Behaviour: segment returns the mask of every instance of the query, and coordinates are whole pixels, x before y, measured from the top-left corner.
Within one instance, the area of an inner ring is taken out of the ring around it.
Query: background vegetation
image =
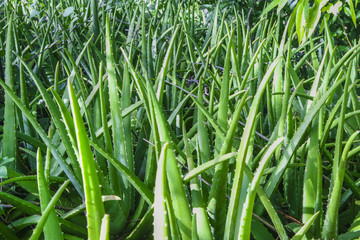
[[[360,235],[359,190],[360,113],[358,68],[360,54],[357,1],[229,1],[131,1],[41,0],[35,1],[5,1],[0,4],[0,90],[0,178],[0,237],[10,239],[230,239],[357,239]]]

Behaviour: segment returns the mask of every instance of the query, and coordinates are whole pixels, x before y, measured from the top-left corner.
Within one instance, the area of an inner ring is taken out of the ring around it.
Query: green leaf
[[[70,97],[72,113],[73,115],[76,132],[79,162],[81,167],[84,185],[86,206],[87,213],[88,233],[89,239],[97,240],[100,236],[101,230],[101,225],[102,219],[105,213],[103,203],[101,197],[101,191],[94,159],[90,146],[88,136],[87,137],[85,126],[82,119],[76,95],[70,81],[68,81],[68,89]]]
[[[40,219],[36,227],[33,232],[32,237],[31,235],[30,240],[35,240],[39,239],[40,236],[43,228],[48,219],[49,216],[51,212],[55,211],[53,210],[56,203],[59,199],[61,195],[66,188],[67,186],[70,182],[68,179],[67,181],[65,181],[55,194],[47,206]]]
[[[296,30],[299,44],[301,44],[303,40],[305,31],[305,26],[304,9],[304,0],[302,0],[297,4],[296,9]]]
[[[166,204],[168,200],[166,196],[167,181],[166,178],[166,164],[168,143],[165,143],[161,151],[161,154],[158,162],[158,166],[156,176],[155,190],[154,209],[154,239],[168,239],[170,235],[169,236],[169,231],[168,227],[169,223],[167,209],[167,204]]]
[[[2,157],[16,158],[16,123],[15,106],[14,102],[6,90],[5,97],[5,104],[4,123],[3,142],[2,140],[3,145],[1,149],[2,151]],[[14,43],[13,22],[13,14],[11,14],[10,19],[8,23],[7,30],[6,46],[5,55],[5,82],[11,90],[15,92],[15,81],[13,73],[12,62],[13,62],[12,55],[13,47]],[[14,168],[16,165],[15,161],[6,164]]]
[[[316,219],[320,212],[316,212],[301,228],[294,236],[291,240],[299,240],[303,239],[304,236]]]
[[[196,177],[210,168],[222,162],[227,161],[232,158],[238,155],[238,153],[236,152],[231,152],[233,153],[228,153],[224,155],[222,155],[216,158],[217,159],[210,160],[207,162],[193,169],[187,173],[184,177],[184,182],[187,182]]]
[[[310,10],[309,13],[308,17],[306,17],[306,23],[305,27],[306,31],[306,37],[309,38],[312,34],[317,26],[321,16],[322,11],[321,11],[328,1],[329,0],[323,0],[321,1],[315,1],[314,4]]]
[[[261,15],[261,17],[270,11],[277,6],[278,6],[278,8],[277,12],[279,13],[280,11],[283,7],[286,2],[286,0],[273,0],[263,11]]]
[[[240,225],[240,231],[238,236],[246,240],[250,239],[251,223],[253,208],[255,201],[256,192],[259,185],[265,169],[272,156],[279,145],[283,142],[284,138],[279,138],[271,144],[267,150],[264,154],[252,181],[249,188],[244,205],[241,216]]]
[[[353,2],[352,0],[347,0],[345,1],[349,4],[351,15],[352,20],[355,26],[356,29],[357,26],[356,19],[356,15]]]
[[[51,197],[49,189],[50,189],[49,183],[45,177],[40,149],[38,149],[37,154],[37,176],[40,201],[42,212],[43,214],[51,200]],[[44,226],[44,236],[48,239],[59,239],[59,240],[63,239],[62,233],[57,215],[56,214],[54,206],[50,211],[48,218]]]
[[[108,79],[108,86],[110,106],[111,115],[112,123],[112,130],[114,157],[121,163],[128,168],[129,166],[128,158],[125,156],[127,155],[123,119],[121,113],[122,110],[117,86],[118,82],[115,69],[115,64],[112,41],[112,36],[110,30],[110,18],[107,14],[106,21],[106,56]],[[125,204],[129,200],[129,183],[125,177],[121,176],[119,172],[111,165],[109,169],[109,174],[110,184],[116,195],[122,196]],[[119,214],[125,215],[123,219],[121,225],[125,225],[125,219],[130,209],[125,209],[121,206],[121,211],[125,211]],[[122,203],[123,206],[127,205]]]

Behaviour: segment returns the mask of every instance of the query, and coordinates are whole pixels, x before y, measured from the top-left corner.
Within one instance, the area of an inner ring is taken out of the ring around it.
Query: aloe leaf
[[[73,88],[70,81],[68,81],[68,89],[70,97],[72,112],[74,120],[74,125],[76,130],[77,144],[79,153],[78,154],[80,164],[82,172],[83,179],[85,192],[85,197],[87,213],[88,231],[89,239],[98,239],[100,235],[101,229],[101,222],[103,217],[105,213],[103,203],[101,197],[101,191],[98,178],[94,160],[90,146],[89,141],[81,115],[77,99]]]
[[[324,239],[328,239],[333,238],[337,235],[338,212],[338,208],[340,199],[341,191],[341,187],[344,179],[345,167],[348,153],[350,149],[352,143],[359,132],[358,131],[352,134],[348,140],[343,150],[342,151],[342,147],[343,131],[346,106],[347,99],[350,82],[351,64],[347,74],[345,83],[344,92],[344,100],[342,104],[341,111],[340,120],[338,128],[335,146],[335,154],[334,159],[332,181],[331,180],[330,190],[331,194],[329,200],[328,208],[325,217],[324,225],[322,235]]]
[[[322,201],[321,196],[319,200],[318,198],[322,195],[321,192],[322,188],[321,184],[322,182],[321,161],[319,157],[319,124],[318,118],[319,117],[315,116],[311,127],[311,131],[309,144],[309,148],[304,175],[303,200],[303,209],[302,220],[304,223],[309,221],[316,211],[317,205]],[[322,61],[310,91],[310,95],[314,97],[320,83],[320,77],[324,66],[328,51],[328,47],[327,47]],[[308,110],[313,102],[312,101],[308,101],[307,108]]]
[[[205,121],[206,119],[204,115],[201,111],[197,111],[197,131],[198,151],[199,155],[198,164],[202,164],[206,162],[210,159],[211,159],[210,141],[208,133],[208,129],[206,125],[205,126]],[[203,101],[204,81],[205,76],[206,78],[206,72],[208,71],[209,61],[209,57],[208,55],[205,65],[204,75],[200,78],[199,82],[198,95],[198,99],[200,103]],[[187,99],[187,96],[186,98],[183,99]]]
[[[257,193],[263,205],[270,217],[273,223],[278,234],[281,239],[288,239],[288,237],[285,228],[282,223],[272,203],[261,186],[258,186],[257,191]],[[252,178],[253,180],[254,175],[250,169],[246,164],[244,169],[245,173],[251,182]]]
[[[44,213],[47,207],[51,200],[51,197],[49,189],[49,182],[46,180],[42,160],[40,149],[38,149],[37,154],[37,173],[39,193],[41,208],[42,212]],[[53,207],[50,211],[48,218],[44,226],[44,236],[48,239],[63,239],[59,221],[54,208]]]
[[[161,154],[158,162],[158,166],[157,170],[155,187],[154,210],[154,239],[165,239],[169,238],[169,223],[167,209],[167,205],[166,203],[168,200],[166,196],[167,187],[166,172],[167,149],[169,144],[165,143],[161,151]]]
[[[304,0],[302,0],[297,4],[296,9],[296,33],[297,31],[298,40],[299,44],[301,44],[303,40],[304,36],[305,29],[304,26],[305,19],[304,14]]]
[[[84,99],[89,93],[84,81],[83,77],[82,77],[77,65],[73,58],[73,57],[70,52],[66,49],[65,50],[71,64],[73,70],[72,71],[69,77],[70,77],[71,81],[74,78],[74,74],[76,77],[76,81],[72,81],[76,83],[79,89],[78,89],[81,93]],[[89,45],[87,44],[86,43],[85,48]],[[90,42],[91,38],[87,41]],[[81,54],[80,56],[82,56]]]
[[[192,221],[192,237],[191,239],[195,240],[199,240],[198,234],[197,231],[197,225],[196,214],[197,213],[193,214]]]
[[[204,163],[188,172],[183,178],[184,182],[187,182],[196,177],[210,168],[221,162],[227,161],[232,158],[236,156],[237,156],[238,153],[236,152],[231,152],[233,153],[228,153],[212,160],[210,160],[205,163]]]
[[[54,97],[61,111],[62,116],[67,130],[68,131],[68,135],[73,146],[75,151],[77,151],[75,153],[79,150],[77,149],[76,136],[76,132],[73,120],[70,112],[65,105],[59,94],[55,91],[52,91]]]
[[[290,93],[290,77],[291,57],[290,59],[291,51],[291,37],[288,43],[287,56],[285,65],[284,84],[283,82],[284,95],[282,101],[281,112],[278,127],[278,137],[288,136],[289,134],[290,128],[289,130],[285,130],[285,123],[288,117],[289,116],[287,111],[289,103]],[[284,51],[284,47],[285,43],[286,35],[287,32],[292,32],[293,29],[288,29],[290,22],[289,20],[284,31],[284,32],[280,50]],[[276,162],[279,158],[281,148],[277,148],[279,149],[275,155]],[[290,117],[288,121],[289,123],[290,121]],[[278,64],[277,69],[279,66]],[[277,74],[281,75],[280,73]]]
[[[355,231],[353,232],[349,232],[339,235],[338,238],[340,240],[352,240],[357,238],[360,237],[360,231]]]
[[[167,161],[167,173],[169,186],[171,195],[173,200],[173,204],[175,215],[179,225],[180,231],[183,239],[189,239],[191,235],[190,231],[191,229],[191,219],[190,210],[183,185],[176,159],[172,146],[170,145],[167,151],[168,160]],[[153,109],[157,120],[157,124],[159,131],[160,142],[172,141],[171,140],[168,129],[167,131],[166,121],[160,109],[159,103],[157,102],[154,91],[150,85],[148,85],[148,88]]]
[[[37,181],[37,176],[35,175],[31,176],[27,175],[29,176],[25,176],[13,177],[11,178],[1,182],[0,185],[1,186],[11,183],[25,181]],[[57,182],[62,182],[67,179],[66,178],[60,177],[52,177],[51,176],[50,181]]]
[[[321,212],[317,212],[310,218],[309,219],[294,236],[294,237],[290,239],[292,240],[301,240],[312,225],[320,213]]]
[[[124,118],[123,119],[124,139],[125,145],[126,143],[125,148],[127,159],[128,168],[133,172],[135,171],[135,167],[133,153],[132,148],[131,115],[129,115]],[[128,65],[129,64],[125,63],[124,70],[123,83],[122,90],[121,105],[121,109],[124,109],[123,113],[127,108],[131,107],[131,97],[132,88],[130,80],[130,75]],[[133,202],[134,196],[134,190],[131,186],[129,189],[129,201]],[[134,15],[134,19],[135,17],[137,15]]]
[[[348,153],[355,138],[358,136],[359,132],[357,131],[351,135],[346,144],[343,150],[337,173],[336,174],[336,178],[334,182],[334,185],[330,194],[328,206],[327,207],[322,234],[322,239],[333,239],[337,234],[338,225],[337,227],[338,221],[338,214],[339,204],[342,188],[344,177],[345,170],[347,157]]]
[[[264,224],[259,220],[255,218],[252,221],[252,235],[255,240],[267,239],[270,240],[275,240],[274,236],[269,232],[268,228],[266,228],[265,224]]]
[[[216,166],[214,175],[213,182],[210,192],[209,200],[208,209],[211,214],[212,224],[214,228],[215,232],[215,237],[218,238],[224,234],[224,224],[216,224],[225,221],[226,215],[223,206],[225,202],[225,195],[227,179],[228,166],[227,162]],[[220,94],[218,115],[217,122],[219,126],[226,131],[228,130],[228,122],[229,100],[230,82],[231,50],[234,43],[234,31],[229,36],[229,41],[227,47],[227,53],[225,57],[224,75],[222,79],[221,85],[222,85]],[[221,152],[224,141],[223,135],[217,132],[215,142],[215,151],[214,156],[217,157]]]
[[[352,0],[348,0],[347,2],[350,8],[351,16],[353,22],[355,26],[356,29],[357,26],[356,19],[356,17],[357,19],[356,14],[353,2]]]
[[[0,192],[0,199],[5,202],[9,203],[14,206],[15,206],[20,209],[21,209],[21,211],[29,215],[37,214],[41,214],[41,211],[39,207],[34,205],[35,204],[30,203],[27,201],[12,195],[8,193],[2,192]]]
[[[4,123],[4,127],[2,152],[2,157],[16,158],[16,133],[15,106],[14,102],[6,90],[5,97],[5,104]],[[13,38],[14,33],[13,32],[13,14],[11,14],[10,19],[8,23],[7,30],[6,46],[5,55],[5,82],[9,87],[13,91],[15,91],[15,83],[13,73],[12,64]],[[9,166],[15,167],[15,161],[9,164]]]
[[[319,152],[318,145],[319,147],[318,130],[318,119],[319,118],[315,117],[312,124],[311,128],[311,132],[309,144],[309,149],[306,164],[304,175],[303,200],[303,206],[302,221],[307,222],[313,215],[315,211],[316,205],[318,203],[317,198],[317,193],[322,190],[318,188],[321,183],[321,175],[319,180],[319,168],[321,168],[321,163],[319,164],[320,159],[319,158]]]
[[[162,104],[163,100],[163,92],[165,83],[165,79],[167,74],[168,68],[170,61],[170,57],[172,53],[174,46],[175,40],[179,31],[180,27],[181,26],[177,26],[169,43],[169,46],[165,55],[163,65],[162,65],[160,73],[158,75],[156,84],[158,85],[157,90],[157,98],[160,104]]]
[[[322,8],[327,4],[328,0],[324,0],[320,1],[315,1],[313,6],[312,6],[306,19],[306,23],[304,27],[305,27],[306,31],[306,38],[309,38],[312,34],[317,26],[321,16],[322,12]]]
[[[148,234],[152,228],[153,216],[154,208],[152,207],[150,208],[149,208],[143,217],[137,225],[133,230],[127,237],[126,240],[135,239],[140,239],[144,237],[144,235]]]
[[[245,239],[250,239],[251,221],[253,208],[257,189],[259,185],[264,172],[265,168],[267,164],[270,160],[277,147],[283,142],[284,138],[279,138],[270,145],[268,149],[264,154],[258,168],[250,185],[245,202],[241,217],[240,223],[240,227],[239,238]]]
[[[91,0],[91,8],[93,23],[93,27],[92,25],[94,37],[94,41],[96,40],[100,32],[100,29],[98,15],[98,1],[96,0]]]
[[[117,78],[115,70],[115,62],[113,52],[113,48],[110,29],[110,22],[109,15],[107,15],[106,26],[106,53],[108,80],[109,99],[110,103],[111,117],[113,126],[112,129],[113,143],[114,157],[120,162],[127,167],[129,167],[129,163],[126,156],[127,152],[126,150],[126,146],[124,130],[123,119],[121,115],[121,106],[117,88]],[[124,204],[128,205],[129,203],[128,199],[129,195],[127,194],[129,186],[127,180],[117,172],[115,168],[110,164],[109,169],[110,184],[116,195],[118,195],[124,200]],[[120,213],[126,216],[130,210],[127,205],[127,209],[121,208],[124,213]],[[122,226],[125,223],[123,221]],[[121,219],[124,221],[126,219]]]
[[[32,225],[36,225],[40,219],[42,217],[39,215],[32,215],[32,216],[20,218],[13,222],[9,228],[13,229],[13,230],[18,232],[27,227]]]
[[[56,203],[59,199],[61,195],[66,188],[67,186],[70,182],[71,181],[67,180],[61,186],[52,198],[42,215],[31,237],[30,236],[30,240],[35,240],[39,239],[40,236],[43,228],[48,219],[49,216],[51,212],[55,211],[53,210]]]
[[[261,15],[262,16],[264,15],[277,6],[278,6],[278,8],[277,12],[279,12],[282,8],[286,2],[285,0],[273,0],[263,11]]]
[[[193,223],[192,232],[192,240],[195,237],[202,240],[210,240],[214,238],[211,232],[211,228],[202,194],[200,188],[199,183],[197,179],[192,179],[190,185],[190,189],[192,198],[193,212],[193,218],[192,225]],[[186,151],[187,161],[189,167],[189,171],[193,169],[195,165],[194,160],[191,153],[192,152],[187,137],[186,139],[185,122],[183,124],[183,130],[184,142]],[[196,227],[194,229],[194,223]]]

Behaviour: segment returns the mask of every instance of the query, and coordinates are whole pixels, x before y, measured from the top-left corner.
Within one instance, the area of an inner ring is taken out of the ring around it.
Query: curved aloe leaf
[[[333,189],[332,189],[327,210],[325,217],[322,235],[322,239],[333,239],[337,236],[338,222],[338,215],[339,203],[341,194],[345,171],[347,156],[353,142],[360,132],[357,131],[351,135],[346,144],[343,150],[340,162],[339,163],[338,171],[336,173],[336,177],[334,183]]]
[[[252,214],[256,193],[257,189],[259,185],[264,172],[266,166],[275,151],[279,145],[283,142],[284,138],[279,138],[270,145],[268,149],[264,154],[261,161],[260,160],[259,166],[250,185],[242,213],[240,223],[240,231],[238,237],[245,240],[250,239],[251,223]]]
[[[69,180],[65,181],[55,194],[47,206],[40,219],[31,237],[30,236],[30,240],[38,240],[42,232],[42,230],[49,217],[50,213],[54,211],[54,207],[56,203],[59,199],[61,195],[66,188],[67,186],[70,182]]]
[[[231,152],[233,153],[228,153],[219,157],[202,164],[199,166],[193,169],[186,174],[183,179],[185,183],[196,177],[210,168],[224,161],[227,161],[232,158],[238,155],[238,153],[236,152]]]
[[[261,186],[258,186],[257,191],[257,193],[264,207],[269,215],[280,238],[281,239],[288,239],[288,237],[285,229],[273,205],[273,204],[268,197],[267,197],[265,192]],[[244,170],[246,174],[250,181],[253,179],[254,175],[250,169],[246,164]]]
[[[295,234],[293,238],[290,239],[292,240],[301,240],[312,225],[316,219],[317,217],[320,213],[321,212],[316,212],[306,223],[306,224],[302,226],[300,230]]]
[[[98,178],[94,160],[90,146],[89,141],[82,118],[77,100],[76,95],[70,81],[68,81],[68,89],[70,97],[72,112],[74,120],[74,124],[76,131],[78,154],[80,164],[82,172],[83,179],[85,192],[85,197],[87,213],[88,231],[89,239],[99,239],[101,230],[101,225],[102,219],[105,213],[104,210],[104,206],[101,197],[101,191]]]

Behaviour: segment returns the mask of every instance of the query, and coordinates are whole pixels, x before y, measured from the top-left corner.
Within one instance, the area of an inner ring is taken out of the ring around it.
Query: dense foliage
[[[352,239],[360,238],[360,186],[359,162],[360,146],[359,56],[360,52],[357,2],[299,1],[258,1],[137,1],[36,0],[30,1],[5,1],[0,4],[0,189],[0,238],[9,239],[234,239]]]

